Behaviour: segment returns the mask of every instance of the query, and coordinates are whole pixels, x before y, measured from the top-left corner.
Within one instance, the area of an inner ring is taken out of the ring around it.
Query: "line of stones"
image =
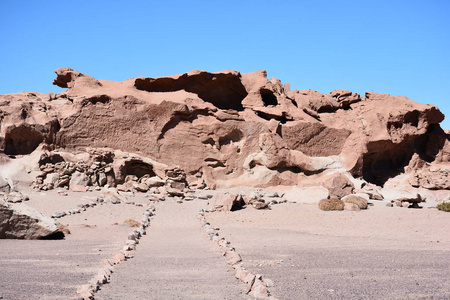
[[[105,259],[102,266],[96,275],[89,280],[87,284],[84,284],[77,287],[77,300],[91,300],[95,299],[94,295],[100,288],[104,284],[110,282],[112,274],[114,270],[114,266],[134,257],[134,252],[139,241],[146,233],[146,228],[150,225],[151,217],[154,216],[155,208],[153,204],[149,204],[144,213],[140,225],[129,234],[124,246],[123,246],[121,250],[110,259]],[[135,205],[134,203],[128,203]]]
[[[259,274],[254,274],[244,268],[241,256],[230,244],[224,237],[220,237],[218,232],[219,228],[213,227],[206,219],[204,210],[203,209],[199,211],[197,216],[206,232],[210,240],[211,240],[217,244],[223,252],[223,256],[225,256],[228,262],[235,271],[235,277],[248,285],[247,295],[248,294],[256,299],[278,300],[270,294],[268,287],[272,287],[274,285],[272,280],[265,278]]]
[[[86,199],[87,201],[81,204],[78,204],[76,208],[60,212],[56,212],[50,217],[55,218],[61,218],[65,216],[73,214],[80,213],[90,207],[94,207],[100,204],[100,205],[109,203],[114,204],[120,204],[122,203],[129,204],[141,207],[144,205],[141,203],[136,203],[133,201],[129,201],[121,202],[120,200],[112,199],[114,200],[100,198],[98,197],[92,197],[92,199]]]

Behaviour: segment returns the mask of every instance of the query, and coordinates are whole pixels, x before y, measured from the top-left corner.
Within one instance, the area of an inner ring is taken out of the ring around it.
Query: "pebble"
[[[269,193],[265,194],[265,197],[276,198],[280,197],[278,196],[280,195],[276,192],[272,193]]]
[[[266,278],[262,280],[262,281],[266,287],[273,287],[274,285],[273,281],[270,279]]]
[[[54,218],[60,218],[65,216],[65,212],[58,212],[54,213],[51,217]]]

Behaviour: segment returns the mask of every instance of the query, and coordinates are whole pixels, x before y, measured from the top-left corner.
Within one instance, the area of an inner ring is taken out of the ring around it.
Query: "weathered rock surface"
[[[118,150],[136,154],[110,157],[105,152],[102,157],[80,164],[81,159],[73,160],[77,165],[66,165],[71,160],[51,161],[41,164],[43,174],[36,183],[39,188],[68,187],[76,172],[84,173],[78,183],[97,186],[123,184],[130,173],[138,178],[134,188],[146,191],[145,183],[150,188],[159,183],[143,180],[156,176],[167,181],[164,170],[167,165],[178,165],[185,173],[185,186],[217,188],[244,185],[252,186],[301,185],[305,178],[316,178],[326,183],[326,177],[319,177],[329,171],[362,178],[366,181],[380,186],[397,175],[408,174],[410,186],[432,189],[450,189],[447,177],[450,157],[449,135],[438,126],[444,117],[437,107],[417,103],[404,97],[369,92],[362,96],[346,90],[334,90],[329,95],[310,90],[289,90],[276,79],[267,79],[265,71],[246,73],[228,70],[219,72],[193,71],[185,74],[159,78],[139,77],[119,82],[97,79],[68,68],[57,69],[54,84],[67,89],[58,94],[26,93],[0,95],[0,151],[9,156],[30,154],[41,145],[40,149],[82,153],[89,149],[109,148],[111,154]],[[352,184],[345,184],[340,191],[329,190],[330,194],[341,197],[353,191]],[[1,161],[8,161],[8,157],[4,155]]]
[[[0,199],[0,239],[8,238],[15,239],[40,239],[53,237],[56,238],[63,238],[64,236],[63,232],[58,232],[58,228],[54,220],[43,215],[29,207],[23,204],[16,204],[8,203]]]
[[[240,196],[237,194],[222,193],[218,193],[213,196],[208,202],[208,210],[211,211],[231,211],[235,205],[239,205]]]

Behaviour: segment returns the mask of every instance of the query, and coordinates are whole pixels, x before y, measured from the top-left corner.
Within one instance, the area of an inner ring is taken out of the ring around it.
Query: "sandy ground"
[[[208,300],[218,299],[227,299],[231,300],[244,299],[246,290],[244,285],[234,278],[233,269],[227,265],[226,261],[221,255],[217,246],[209,240],[196,217],[198,210],[204,206],[204,202],[198,201],[191,201],[178,204],[173,199],[156,205],[156,214],[149,228],[146,238],[140,242],[135,258],[117,268],[110,284],[103,286],[101,291],[97,293],[96,299],[200,299]]]
[[[275,282],[275,287],[271,288],[271,292],[280,299],[450,299],[450,263],[447,258],[450,254],[450,214],[433,209],[387,208],[384,202],[376,202],[367,211],[355,212],[322,212],[314,205],[286,203],[272,206],[272,210],[260,211],[248,209],[233,212],[215,213],[208,214],[207,218],[213,226],[221,227],[220,234],[230,240],[242,256],[247,268],[270,278]]]
[[[57,220],[68,227],[71,233],[66,236],[65,240],[36,241],[16,240],[0,240],[0,273],[2,277],[0,281],[0,295],[5,299],[70,299],[75,297],[77,286],[88,282],[90,278],[94,276],[102,265],[103,260],[111,258],[120,250],[132,228],[122,222],[128,218],[140,220],[145,209],[141,207],[123,204],[105,204],[88,209],[80,214],[71,215]],[[54,191],[42,193],[29,192],[30,200],[26,204],[35,208],[49,216],[56,212],[76,208],[78,204],[86,202],[85,197],[94,197],[98,193],[79,193],[69,192],[69,196],[60,196]]]
[[[232,212],[208,213],[207,218],[214,226],[220,228],[220,235],[226,237],[242,256],[245,266],[251,271],[272,279],[276,285],[269,290],[279,299],[450,299],[450,234],[450,214],[433,209],[388,208],[384,202],[375,202],[366,212],[322,212],[314,205],[288,203],[273,205],[271,210],[257,210],[250,208]],[[206,206],[204,199],[180,204],[168,201],[157,204],[157,211],[146,236],[141,240],[134,258],[117,266],[110,283],[105,285],[98,294],[98,299],[242,299],[245,286],[234,278],[233,273],[215,244],[207,239],[196,218],[197,210]],[[104,259],[112,257],[122,247],[131,228],[122,222],[128,218],[139,220],[145,208],[124,204],[105,204],[88,209],[80,214],[68,216],[58,220],[70,228],[71,234],[61,241],[38,241],[0,240],[0,296],[4,299],[70,299],[76,297],[76,287],[87,282],[100,268]],[[71,193],[67,196],[60,196],[54,191],[42,193],[29,193],[31,200],[27,203],[48,215],[58,211],[70,209],[96,193]],[[142,193],[130,200],[143,203],[149,203]]]

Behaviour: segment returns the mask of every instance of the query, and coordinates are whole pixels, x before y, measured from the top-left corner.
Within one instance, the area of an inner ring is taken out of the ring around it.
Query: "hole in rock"
[[[45,165],[45,164],[49,163],[54,164],[65,161],[63,157],[61,155],[54,153],[50,155],[42,154],[39,161],[39,166]]]
[[[124,179],[127,175],[134,175],[139,178],[143,177],[144,175],[148,175],[151,177],[156,175],[153,170],[153,167],[149,164],[143,162],[139,160],[132,160],[125,162],[123,169],[123,175]]]
[[[257,164],[256,163],[253,159],[251,162],[250,160],[249,167],[251,169],[255,168]]]
[[[278,167],[271,169],[274,170],[275,170],[281,173],[285,172],[289,172],[297,174],[302,173],[302,169],[296,166],[292,166],[288,167]]]
[[[210,138],[206,139],[208,140],[202,141],[203,144],[208,145],[214,146],[215,144],[215,143],[214,139]]]
[[[404,172],[404,167],[408,165],[415,151],[414,142],[412,141],[406,141],[400,144],[395,144],[390,141],[380,141],[367,144],[368,151],[369,152],[363,155],[363,169],[362,167],[363,178],[367,181],[375,184],[381,186],[390,178],[394,177]]]
[[[224,162],[221,161],[217,159],[211,158],[207,158],[203,160],[207,163],[207,165],[214,168],[221,167],[226,167],[224,163]]]
[[[222,148],[222,146],[230,144],[234,142],[239,142],[243,137],[243,133],[238,129],[233,129],[230,133],[223,137],[220,137],[219,140],[219,144]]]
[[[151,92],[170,92],[182,90],[197,94],[203,100],[212,104],[220,109],[231,109],[239,111],[243,111],[242,101],[248,94],[241,82],[240,77],[233,74],[214,74],[204,72],[194,75],[190,75],[184,74],[177,78],[170,78],[166,77],[158,78],[137,78],[135,82],[135,88]]]
[[[265,89],[261,89],[260,92],[261,96],[265,106],[274,106],[278,105],[278,102],[276,97],[273,93],[272,91]]]
[[[330,106],[324,106],[320,107],[317,111],[317,113],[333,113],[337,111],[338,109],[338,107]]]
[[[268,114],[264,112],[259,111],[255,111],[255,112],[259,117],[270,121],[272,119],[276,119],[274,120],[280,121],[280,123],[284,124],[289,121],[283,114],[283,116],[279,116]]]
[[[412,126],[417,127],[419,122],[420,112],[416,110],[410,112],[408,112],[402,117],[399,119],[395,121],[391,121],[387,123],[387,127],[389,131],[393,128],[397,129],[401,129],[404,125],[405,124],[409,124]]]
[[[82,103],[84,105],[85,105],[89,103],[96,105],[94,104],[100,103],[105,104],[110,102],[111,100],[111,98],[107,95],[97,95],[83,100]]]
[[[24,155],[32,153],[39,145],[44,139],[41,133],[27,126],[22,125],[17,127],[16,127],[6,133],[5,138],[5,148],[4,153],[8,155]]]

